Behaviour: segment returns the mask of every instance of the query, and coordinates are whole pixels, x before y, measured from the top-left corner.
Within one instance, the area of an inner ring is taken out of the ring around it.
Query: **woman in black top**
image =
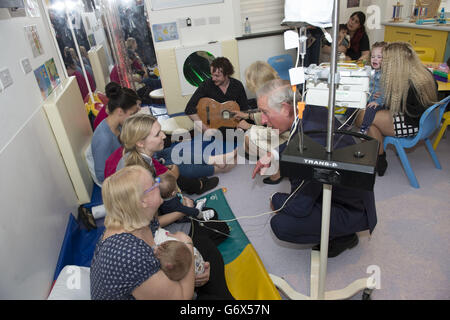
[[[365,29],[364,24],[366,20],[366,17],[364,13],[359,11],[353,13],[346,24],[347,29],[350,36],[350,47],[344,51],[346,55],[346,60],[369,61],[370,55],[370,44],[368,36]],[[326,40],[321,49],[325,54],[329,54],[331,51],[331,46]]]
[[[368,61],[370,56],[370,46],[369,39],[364,26],[366,19],[365,13],[358,11],[351,15],[347,23],[348,31],[351,39],[350,42],[350,48],[347,50],[346,55],[350,60]]]

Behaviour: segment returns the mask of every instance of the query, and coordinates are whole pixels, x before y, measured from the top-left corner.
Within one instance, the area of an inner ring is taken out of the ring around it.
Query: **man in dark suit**
[[[290,177],[291,187],[291,194],[276,192],[272,197],[270,204],[273,211],[283,207],[271,220],[271,227],[276,237],[284,241],[305,244],[316,243],[320,242],[322,209],[322,183],[315,181],[304,181],[300,178]],[[334,186],[332,191],[329,238],[330,237],[328,257],[335,257],[345,250],[352,248],[358,244],[357,232],[369,229],[372,233],[377,221],[374,196],[373,191],[355,189],[339,186]],[[294,120],[293,103],[293,92],[288,81],[280,80],[273,80],[262,87],[257,93],[257,105],[262,114],[262,123],[280,130],[280,134],[290,130]],[[303,114],[303,131],[322,130],[327,130],[328,109],[316,106],[307,106]],[[283,143],[278,150],[274,150],[258,162],[253,173],[253,178],[259,173],[265,173],[270,164],[279,159],[279,155],[287,145]],[[350,136],[344,136],[335,147],[339,148],[355,143]],[[322,145],[326,145],[326,134],[310,136]],[[320,246],[314,248],[319,251]],[[292,198],[286,201],[292,194]]]

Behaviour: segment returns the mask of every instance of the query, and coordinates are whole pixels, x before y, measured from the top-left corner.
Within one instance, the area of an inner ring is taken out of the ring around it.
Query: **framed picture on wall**
[[[347,8],[359,7],[360,5],[360,0],[347,0]]]
[[[173,8],[186,7],[198,5],[202,5],[219,3],[223,3],[225,1],[221,0],[152,0],[151,4],[152,8],[153,11]]]

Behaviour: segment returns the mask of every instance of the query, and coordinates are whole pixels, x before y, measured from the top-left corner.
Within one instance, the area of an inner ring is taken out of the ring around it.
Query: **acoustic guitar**
[[[222,103],[217,102],[213,99],[204,97],[200,99],[197,105],[197,114],[200,118],[202,122],[206,125],[211,128],[217,129],[221,127],[228,127],[235,128],[239,125],[239,120],[235,119],[234,116],[240,109],[239,105],[234,101],[229,101]],[[247,109],[246,113],[258,112],[258,110],[251,111]]]

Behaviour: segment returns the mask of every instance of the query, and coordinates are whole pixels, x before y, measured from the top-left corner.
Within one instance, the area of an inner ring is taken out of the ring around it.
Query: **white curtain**
[[[285,0],[284,17],[284,22],[305,22],[312,25],[319,27],[327,28],[332,26],[333,0]]]

